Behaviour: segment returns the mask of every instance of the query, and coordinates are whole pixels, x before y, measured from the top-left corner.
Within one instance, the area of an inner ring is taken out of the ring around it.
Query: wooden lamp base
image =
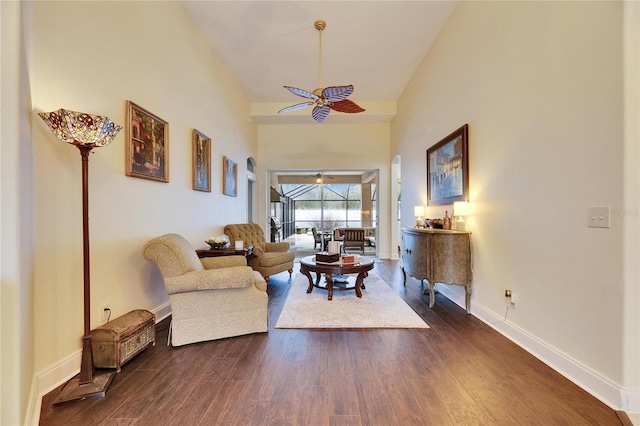
[[[54,402],[53,406],[63,403],[71,401],[95,397],[104,397],[108,388],[116,373],[115,371],[106,371],[96,373],[93,361],[91,342],[91,335],[86,335],[82,337],[83,343],[81,363],[81,369],[79,375],[70,380],[63,388]]]
[[[94,374],[93,381],[88,383],[80,384],[80,378],[78,377],[74,378],[66,384],[59,395],[54,402],[55,405],[71,401],[95,397],[104,397],[107,389],[115,375],[115,371],[107,371]]]

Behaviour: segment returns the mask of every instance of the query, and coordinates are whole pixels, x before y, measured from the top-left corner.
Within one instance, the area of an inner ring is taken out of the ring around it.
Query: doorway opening
[[[269,213],[272,221],[279,222],[280,228],[279,237],[290,242],[292,249],[298,254],[315,253],[326,249],[328,241],[339,241],[344,237],[344,228],[363,228],[365,232],[363,255],[377,255],[376,236],[378,232],[378,170],[283,170],[270,172],[271,196]]]

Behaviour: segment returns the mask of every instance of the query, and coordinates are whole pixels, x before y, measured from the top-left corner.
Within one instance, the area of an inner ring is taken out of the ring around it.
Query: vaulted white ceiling
[[[319,85],[319,33],[314,27],[314,21],[321,19],[328,23],[322,34],[323,57],[322,70],[322,86],[354,84],[355,90],[350,99],[368,110],[363,114],[343,114],[332,111],[326,122],[390,121],[394,116],[396,102],[455,6],[456,1],[273,1],[182,1],[196,24],[203,32],[214,50],[234,75],[250,100],[253,119],[259,122],[280,123],[294,122],[311,123],[311,108],[282,115],[275,114],[283,107],[305,101],[283,88],[284,84],[313,92]]]

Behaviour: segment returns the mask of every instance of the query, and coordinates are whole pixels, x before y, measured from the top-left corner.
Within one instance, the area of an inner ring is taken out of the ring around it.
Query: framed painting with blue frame
[[[451,204],[456,201],[468,201],[469,172],[468,155],[468,124],[465,124],[427,150],[427,205],[440,205]]]
[[[238,167],[236,162],[225,156],[223,158],[223,194],[230,196],[237,196],[237,181]]]
[[[195,129],[193,129],[192,143],[193,147],[192,149],[193,189],[196,190],[206,192],[211,192],[211,139],[202,133]]]

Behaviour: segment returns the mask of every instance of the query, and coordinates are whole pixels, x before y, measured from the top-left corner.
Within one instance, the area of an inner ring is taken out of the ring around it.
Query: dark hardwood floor
[[[419,281],[409,278],[405,289],[402,284],[402,274],[396,261],[378,262],[372,272],[381,276],[432,328],[425,330],[299,330],[273,329],[289,290],[288,274],[284,273],[272,277],[268,287],[270,324],[269,332],[189,345],[175,348],[166,346],[167,320],[158,324],[158,340],[156,346],[148,349],[126,364],[114,380],[104,398],[77,401],[54,407],[52,403],[60,388],[43,397],[40,424],[49,425],[338,425],[622,425],[614,411],[438,293],[434,309],[428,309],[428,296],[422,294]]]

